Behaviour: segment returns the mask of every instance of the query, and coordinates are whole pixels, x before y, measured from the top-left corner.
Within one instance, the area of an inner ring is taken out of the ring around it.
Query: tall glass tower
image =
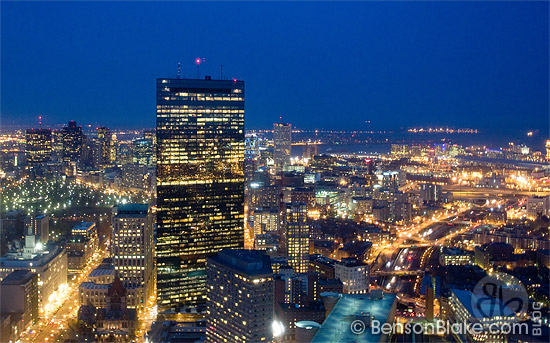
[[[291,154],[291,146],[292,140],[291,136],[292,128],[291,124],[285,123],[275,123],[273,126],[273,139],[274,151],[273,156],[275,168],[275,172],[279,173],[283,172],[285,167],[290,166]]]
[[[244,82],[233,80],[211,80],[208,76],[205,80],[195,79],[157,79],[157,264],[157,289],[159,310],[180,312],[185,309],[203,306],[206,302],[206,282],[205,263],[207,257],[225,248],[243,248],[244,241]]]

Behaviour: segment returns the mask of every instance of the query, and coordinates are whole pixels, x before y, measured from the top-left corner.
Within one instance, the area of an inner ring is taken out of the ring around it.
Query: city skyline
[[[0,2],[1,42],[0,167],[0,343],[175,343],[234,343],[550,342],[550,233],[549,2],[309,2]]]
[[[393,3],[320,4],[216,4],[179,3],[161,4],[139,3],[3,3],[2,14],[2,125],[33,123],[42,114],[45,126],[72,120],[83,122],[93,117],[97,123],[111,127],[154,127],[154,80],[158,77],[176,77],[177,63],[181,62],[182,78],[197,78],[196,57],[204,58],[199,75],[219,79],[222,65],[224,78],[246,79],[249,86],[246,129],[267,128],[280,118],[304,129],[328,128],[365,130],[410,127],[422,123],[427,125],[528,130],[538,129],[548,134],[548,2],[451,3]],[[34,87],[29,98],[24,81],[30,77],[44,87]],[[263,22],[278,17],[286,19],[280,26],[266,26]],[[161,21],[173,34],[165,36],[155,24]],[[180,21],[179,13],[187,19],[179,30],[172,30]],[[208,13],[199,23],[192,13]],[[85,14],[88,19],[85,24],[75,19]],[[334,116],[343,116],[348,120],[334,122]],[[146,31],[143,21],[156,29]],[[269,95],[278,93],[285,101]],[[124,118],[133,117],[132,125]]]

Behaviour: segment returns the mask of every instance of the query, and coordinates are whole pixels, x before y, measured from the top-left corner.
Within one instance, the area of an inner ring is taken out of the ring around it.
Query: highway
[[[550,195],[550,192],[540,191],[519,190],[515,189],[497,188],[483,188],[467,186],[448,185],[444,185],[442,188],[444,192],[452,191],[454,199],[470,199],[481,198],[485,199],[488,197],[511,198],[516,198],[519,196],[523,196],[527,197],[532,196],[543,196]]]

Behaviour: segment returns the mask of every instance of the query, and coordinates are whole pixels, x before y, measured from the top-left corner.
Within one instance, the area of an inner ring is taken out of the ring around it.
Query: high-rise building
[[[291,148],[292,139],[291,136],[292,128],[291,124],[285,123],[274,123],[273,126],[273,145],[274,147],[273,156],[275,168],[275,172],[278,173],[283,172],[285,167],[290,166]]]
[[[125,288],[132,289],[139,288],[138,299],[135,299],[136,307],[142,309],[146,303],[153,290],[153,259],[154,255],[153,232],[153,220],[150,207],[146,204],[124,204],[113,208],[113,213],[112,226],[113,230],[112,239],[112,247],[113,265],[123,283]]]
[[[442,199],[442,187],[439,185],[433,184],[429,183],[431,184],[421,184],[420,194],[420,198],[423,202],[427,203],[431,203],[440,202]]]
[[[35,213],[35,214],[28,217],[25,221],[27,228],[30,229],[33,235],[37,236],[42,243],[47,243],[49,239],[49,216],[38,212]]]
[[[149,139],[145,138],[141,138],[133,140],[132,145],[132,155],[133,163],[144,166],[152,167],[155,161],[154,158],[154,154],[153,139],[149,138]]]
[[[36,166],[51,160],[52,152],[52,134],[51,129],[43,129],[30,129],[26,130],[26,153],[27,163],[31,166]]]
[[[68,125],[63,127],[63,160],[67,162],[79,162],[82,155],[83,146],[84,142],[84,135],[81,126],[77,126],[76,121],[69,121]]]
[[[111,163],[112,136],[109,128],[102,126],[96,129],[99,146],[99,164],[105,165]]]
[[[310,239],[309,230],[309,226],[307,222],[307,204],[303,203],[287,203],[283,205],[283,210],[282,219],[283,223],[282,227],[283,247],[289,264],[296,273],[307,273],[309,262],[309,243]]]
[[[205,80],[193,79],[157,79],[157,236],[157,283],[158,305],[160,310],[191,308],[206,304],[206,276],[205,269],[206,257],[225,248],[243,248],[244,241],[244,82],[235,80],[212,80],[207,76]]]
[[[96,167],[100,166],[101,162],[101,144],[99,140],[100,139],[84,136],[82,142],[82,151],[80,159],[80,163],[85,166],[92,167]]]
[[[269,256],[262,251],[237,249],[235,250],[224,250],[207,259],[207,342],[270,342],[272,337],[271,330],[273,319],[273,274]]]

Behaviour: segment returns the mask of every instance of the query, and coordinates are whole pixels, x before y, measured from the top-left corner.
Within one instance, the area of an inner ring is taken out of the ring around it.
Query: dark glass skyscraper
[[[112,136],[109,128],[103,126],[96,129],[99,146],[99,164],[105,165],[111,163]]]
[[[82,156],[82,153],[85,136],[84,135],[81,126],[77,126],[75,121],[69,121],[68,126],[64,126],[62,131],[63,139],[63,160],[67,162],[79,162]]]
[[[206,80],[193,79],[157,79],[157,265],[158,269],[157,286],[159,310],[164,311],[172,309],[180,310],[206,304],[206,285],[205,262],[207,257],[225,248],[242,248],[244,244],[244,85],[244,81]]]

